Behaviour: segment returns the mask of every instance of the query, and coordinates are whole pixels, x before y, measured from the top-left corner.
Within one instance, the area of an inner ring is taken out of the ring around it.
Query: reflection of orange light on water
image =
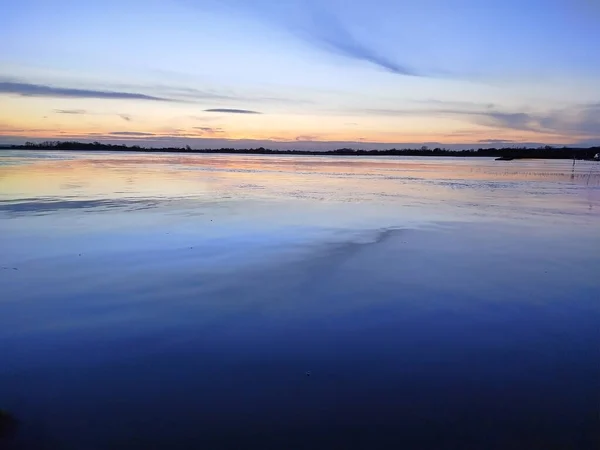
[[[279,195],[283,192],[302,190],[320,193],[324,196],[351,190],[394,196],[405,194],[442,199],[469,196],[473,189],[454,189],[458,187],[468,187],[480,180],[487,182],[528,181],[565,181],[586,182],[587,168],[579,168],[572,181],[570,161],[527,162],[522,160],[518,165],[494,162],[487,158],[456,158],[440,159],[384,157],[317,157],[240,155],[124,154],[111,154],[95,155],[89,152],[84,159],[38,161],[32,164],[0,167],[1,197],[6,198],[49,197],[62,197],[70,195],[86,198],[165,197],[179,197],[210,196],[213,191],[228,191],[236,195],[245,195],[250,188],[265,187],[265,191],[253,191],[254,195]],[[82,153],[76,153],[74,158],[81,158]],[[431,186],[422,182],[432,180]]]
[[[171,205],[170,201],[187,200],[199,208],[205,202],[246,202],[275,200],[282,203],[309,200],[326,206],[328,202],[351,202],[372,203],[373,207],[389,202],[399,207],[428,205],[436,209],[454,205],[466,205],[470,208],[497,208],[510,202],[509,210],[541,207],[558,211],[569,211],[579,207],[580,202],[560,193],[547,197],[534,194],[539,188],[532,188],[532,182],[563,182],[600,185],[600,171],[587,179],[590,166],[582,164],[571,181],[571,161],[519,161],[514,164],[495,161],[489,158],[426,158],[329,156],[195,155],[173,154],[53,152],[32,152],[30,159],[25,151],[23,159],[36,162],[20,165],[0,166],[0,199],[21,201],[38,198],[53,200],[126,200],[146,199],[160,201],[162,206]],[[35,153],[73,159],[67,160],[35,160]],[[590,205],[598,203],[598,197],[587,196],[584,200]]]

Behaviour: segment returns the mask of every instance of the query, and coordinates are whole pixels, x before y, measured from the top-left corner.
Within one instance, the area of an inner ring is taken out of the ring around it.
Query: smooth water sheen
[[[443,449],[596,449],[600,444],[600,164],[580,161],[495,161],[485,158],[323,157],[0,151],[0,405],[21,420],[16,440],[2,444],[17,449]]]

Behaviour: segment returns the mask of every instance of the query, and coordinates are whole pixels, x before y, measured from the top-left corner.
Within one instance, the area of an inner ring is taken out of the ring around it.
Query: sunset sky
[[[353,0],[87,0],[23,0],[3,3],[0,26],[0,144],[49,139],[119,142],[153,146],[310,148],[326,149],[344,146],[378,148],[421,145],[478,146],[520,143],[582,145],[600,145],[600,2],[596,0]]]

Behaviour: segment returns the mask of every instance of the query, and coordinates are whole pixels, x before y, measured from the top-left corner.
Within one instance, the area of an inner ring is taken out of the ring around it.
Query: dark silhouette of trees
[[[91,151],[118,151],[206,153],[245,154],[337,155],[350,156],[438,156],[461,157],[494,157],[508,160],[513,159],[533,158],[540,159],[592,159],[600,151],[600,147],[581,148],[567,147],[558,148],[550,146],[545,146],[536,148],[516,147],[467,149],[463,150],[452,150],[438,147],[430,150],[426,145],[416,149],[406,149],[368,150],[345,148],[323,152],[306,150],[279,150],[267,149],[263,147],[246,149],[223,148],[217,149],[192,149],[188,144],[183,148],[175,147],[153,148],[147,148],[136,145],[131,146],[96,142],[87,143],[72,141],[46,141],[41,143],[27,142],[23,145],[15,145],[8,148],[15,149],[66,150]]]

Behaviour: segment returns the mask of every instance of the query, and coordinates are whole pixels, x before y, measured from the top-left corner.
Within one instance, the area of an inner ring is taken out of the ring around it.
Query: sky
[[[253,147],[313,149],[414,147],[424,145],[452,148],[524,144],[600,145],[600,0],[353,0],[100,0],[23,0],[16,2],[3,1],[0,22],[0,145],[50,139],[112,142],[152,146],[190,146],[194,148]]]

